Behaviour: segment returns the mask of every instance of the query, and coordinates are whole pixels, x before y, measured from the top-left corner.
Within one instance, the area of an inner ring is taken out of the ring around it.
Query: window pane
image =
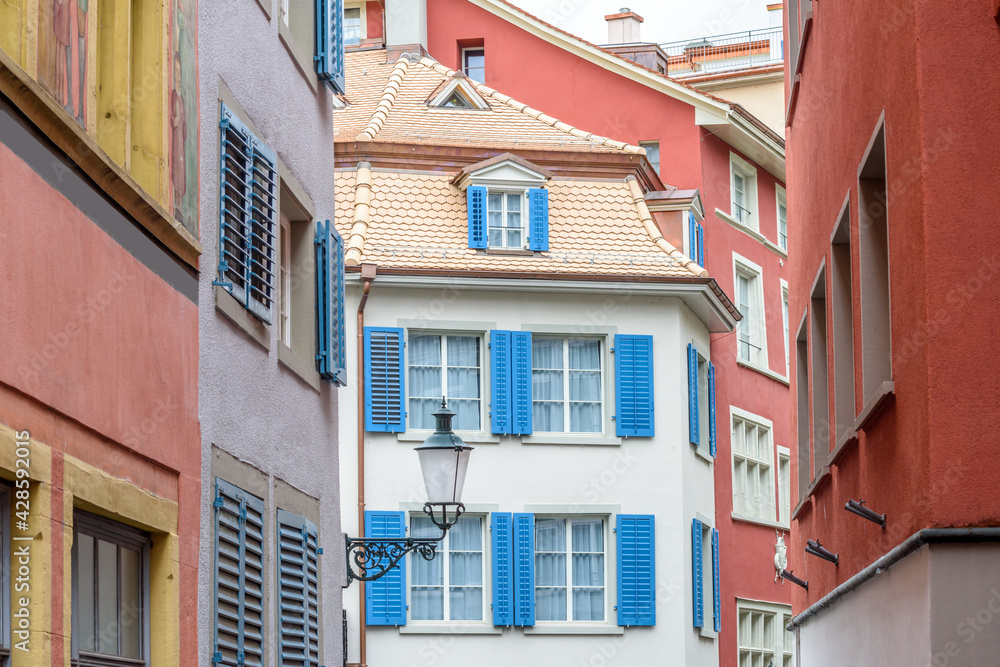
[[[356,45],[360,44],[362,31],[361,30],[361,13],[360,8],[344,8],[343,32],[345,45]]]
[[[481,68],[485,67],[485,57],[483,49],[473,50],[469,50],[465,51],[465,62],[466,68]]]
[[[506,247],[515,249],[522,248],[524,244],[522,238],[522,230],[518,229],[512,229],[507,231],[507,240]]]
[[[443,595],[444,587],[431,588],[414,585],[411,589],[411,619],[416,620],[444,620]],[[418,557],[413,562],[424,560]]]
[[[98,607],[98,632],[97,651],[108,654],[118,655],[118,564],[117,560],[118,546],[102,540],[97,540],[97,558],[98,576],[97,585]]]
[[[570,432],[577,433],[596,433],[602,431],[602,412],[600,403],[589,403],[575,402],[570,404]]]
[[[435,426],[432,414],[440,404],[440,399],[443,394],[441,337],[436,335],[411,335],[408,339],[410,366],[408,375],[409,387],[409,411],[412,428],[431,429]]]
[[[600,361],[600,342],[596,340],[585,340],[571,339],[568,342],[569,354],[569,368],[576,370],[600,370],[601,366]]]
[[[78,619],[80,624],[79,641],[80,650],[95,651],[95,619],[94,606],[95,602],[94,579],[95,572],[94,565],[94,538],[87,534],[79,533],[75,536],[77,540],[78,600],[79,610]]]
[[[536,619],[540,621],[567,621],[566,588],[536,588]],[[536,565],[538,564],[538,560],[536,556]]]
[[[604,621],[604,588],[575,588],[573,592],[573,620],[582,621]]]
[[[483,594],[482,587],[452,587],[449,594],[450,620],[482,620],[483,614]]]
[[[444,559],[440,549],[431,562],[417,556],[410,559],[410,573],[412,578],[411,597],[411,617],[415,620],[444,620]],[[412,517],[411,522],[411,536],[415,538],[439,537],[441,531],[427,517]]]
[[[541,552],[550,552],[554,551],[565,552],[566,548],[566,519],[550,518],[548,519],[536,519],[535,528],[536,551]],[[565,582],[565,576],[561,581]]]
[[[121,606],[120,619],[121,655],[126,657],[137,658],[141,657],[141,647],[142,603],[140,592],[142,586],[140,564],[140,553],[129,549],[121,548]]]

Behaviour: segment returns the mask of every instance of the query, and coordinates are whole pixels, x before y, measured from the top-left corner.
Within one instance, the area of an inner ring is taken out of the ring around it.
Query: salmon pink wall
[[[366,39],[381,39],[384,35],[383,18],[384,14],[381,3],[376,1],[368,1],[365,6],[366,12]]]

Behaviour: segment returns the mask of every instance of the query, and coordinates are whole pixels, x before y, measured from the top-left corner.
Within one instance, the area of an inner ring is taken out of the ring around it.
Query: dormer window
[[[456,73],[433,92],[427,102],[429,108],[481,110],[487,110],[491,108],[484,98],[480,95],[476,88],[475,83],[461,73]]]
[[[488,195],[488,237],[487,244],[489,248],[512,249],[523,249],[527,247],[523,213],[524,205],[524,193],[497,191],[489,190]]]

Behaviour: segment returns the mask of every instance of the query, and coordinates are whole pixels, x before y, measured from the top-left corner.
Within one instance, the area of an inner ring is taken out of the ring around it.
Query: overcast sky
[[[641,27],[641,41],[662,43],[768,27],[770,24],[766,5],[777,0],[511,0],[514,4],[560,28],[597,44],[607,43],[607,27],[603,17],[627,6],[646,20]]]

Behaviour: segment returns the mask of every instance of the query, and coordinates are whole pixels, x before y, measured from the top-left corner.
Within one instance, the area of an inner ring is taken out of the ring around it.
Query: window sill
[[[705,639],[716,640],[719,634],[712,629],[710,629],[703,627],[699,629],[699,633],[700,637]]]
[[[714,457],[702,450],[706,448],[704,448],[700,446],[694,447],[694,451],[697,456],[709,463],[712,464],[714,463],[715,459]]]
[[[620,635],[624,634],[624,627],[615,625],[577,625],[568,623],[564,625],[545,625],[525,626],[523,628],[525,635]]]
[[[864,407],[857,417],[855,424],[855,431],[865,430],[871,420],[885,408],[889,401],[890,397],[894,397],[894,381],[887,381],[882,383],[871,398]]]
[[[501,436],[480,431],[455,431],[460,438],[467,443],[486,444],[499,444]],[[424,442],[434,431],[430,429],[426,430],[416,430],[415,429],[395,434],[398,442]]]
[[[531,445],[575,445],[620,446],[622,443],[622,438],[617,436],[590,436],[578,434],[544,434],[534,435],[521,435],[521,440],[522,444]]]
[[[521,249],[493,248],[486,248],[485,253],[489,255],[523,256],[531,257],[536,255],[536,251]]]
[[[716,216],[731,226],[743,232],[760,243],[766,248],[785,260],[788,257],[787,252],[783,250],[778,246],[770,241],[757,231],[741,223],[729,214],[716,207],[715,212]]]
[[[403,626],[398,626],[398,631],[400,635],[411,634],[458,635],[501,635],[504,628],[496,626],[477,623],[410,623]]]
[[[281,341],[278,346],[278,362],[319,393],[321,391],[320,378],[318,372],[314,369],[309,367],[308,363],[304,360],[290,348]]]
[[[781,530],[788,531],[790,530],[790,525],[776,521],[772,521],[746,516],[732,511],[731,516],[732,520],[737,521],[755,524]]]
[[[737,358],[737,364],[747,369],[755,371],[764,375],[787,386],[789,385],[789,380],[788,378],[756,364],[742,359]]]
[[[270,350],[270,331],[266,325],[254,316],[227,291],[223,287],[215,285],[215,293],[216,309],[221,313],[254,341],[258,343],[266,352]]]

